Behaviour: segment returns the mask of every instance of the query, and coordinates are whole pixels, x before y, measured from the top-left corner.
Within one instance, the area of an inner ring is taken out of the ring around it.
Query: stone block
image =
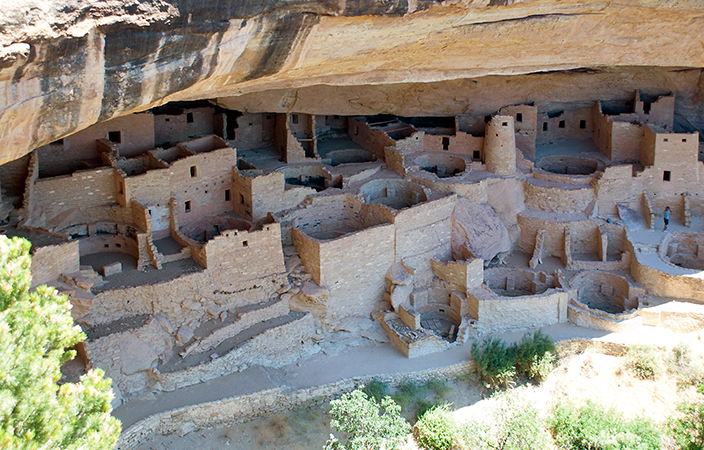
[[[111,264],[103,266],[101,272],[103,276],[108,276],[123,272],[122,271],[122,266],[120,262],[116,262]]]

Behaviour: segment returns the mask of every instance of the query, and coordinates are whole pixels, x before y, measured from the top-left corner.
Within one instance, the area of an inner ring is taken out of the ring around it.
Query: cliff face
[[[289,111],[341,114],[371,114],[385,112],[402,115],[490,113],[507,104],[528,101],[554,103],[627,97],[637,88],[678,93],[678,124],[704,131],[702,100],[704,88],[700,69],[704,67],[704,7],[698,1],[662,2],[643,0],[591,1],[561,1],[537,0],[496,7],[485,1],[379,0],[257,1],[134,0],[121,2],[65,0],[48,1],[30,0],[3,11],[0,41],[0,163],[20,157],[34,148],[101,121],[177,100],[214,99],[226,107],[249,111]]]

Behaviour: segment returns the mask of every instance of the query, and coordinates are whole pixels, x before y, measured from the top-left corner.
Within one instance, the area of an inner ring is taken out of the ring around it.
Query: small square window
[[[104,244],[104,248],[109,248],[109,244]]]
[[[192,177],[196,177],[197,175],[197,170],[196,166],[191,166],[190,169],[190,176]]]
[[[225,190],[225,201],[230,201],[230,190]]]
[[[338,115],[333,115],[333,119],[336,120],[337,120],[341,117]]]
[[[663,141],[664,142],[668,142],[668,138],[664,138]]]
[[[121,143],[121,131],[111,131],[109,132],[108,133],[108,139],[110,142],[117,143]]]
[[[669,171],[664,171],[663,174],[663,181],[670,181],[671,179],[671,172]]]
[[[508,122],[503,122],[502,125],[503,127],[507,127],[508,126]]]
[[[271,120],[271,115],[266,115],[266,120]]]
[[[442,141],[443,150],[449,150],[450,141],[449,137],[444,137],[443,136]]]
[[[192,112],[188,112],[186,116],[186,122],[189,123],[193,123],[194,121],[193,113]]]
[[[474,150],[473,153],[473,159],[476,160],[480,160],[481,158],[480,151],[476,150]]]
[[[250,128],[252,125],[253,127],[253,123],[249,123]]]
[[[243,247],[248,247],[248,241],[243,241],[242,244]]]
[[[115,245],[117,248],[121,248],[121,244],[120,243],[116,243]]]
[[[684,138],[683,137],[682,142],[687,142],[687,140],[688,139]]]
[[[169,118],[165,118],[165,122],[169,122],[171,120]]]
[[[516,116],[516,121],[518,122],[522,122],[523,116],[522,118],[522,113],[517,113]]]
[[[191,211],[191,201],[186,201],[184,205],[184,209],[186,213],[192,212]]]
[[[566,121],[562,120],[560,122],[559,120],[558,127],[561,128],[565,128],[565,122]]]
[[[299,119],[297,114],[292,114],[291,119],[293,124],[297,124],[299,123]]]
[[[542,130],[543,128],[543,131],[548,131],[548,124],[549,123],[545,122],[543,124]]]
[[[586,129],[586,120],[580,120],[580,124],[579,125],[580,129]]]

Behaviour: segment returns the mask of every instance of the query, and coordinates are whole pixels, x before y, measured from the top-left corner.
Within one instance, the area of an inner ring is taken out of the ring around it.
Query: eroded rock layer
[[[348,114],[392,113],[407,116],[491,112],[504,105],[527,101],[564,102],[621,99],[636,88],[677,92],[679,126],[702,129],[700,68],[704,67],[701,29],[704,8],[695,1],[665,3],[631,0],[582,2],[537,0],[496,7],[483,2],[389,1],[341,1],[197,2],[181,1],[81,2],[67,0],[14,5],[3,11],[0,62],[0,133],[3,145],[0,163],[16,159],[37,147],[107,119],[139,111],[171,101],[219,98],[222,105],[240,110]]]

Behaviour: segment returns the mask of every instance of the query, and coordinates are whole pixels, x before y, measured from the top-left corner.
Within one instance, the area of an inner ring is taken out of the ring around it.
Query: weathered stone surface
[[[154,350],[150,346],[130,332],[126,332],[120,335],[119,346],[122,357],[122,373],[126,375],[130,375],[147,370],[153,366],[157,359],[157,355]]]
[[[524,101],[527,90],[537,102],[620,98],[638,88],[676,91],[682,101],[683,121],[702,129],[702,108],[696,98],[701,85],[698,68],[704,67],[698,19],[703,5],[693,0],[666,4],[646,1],[528,1],[507,6],[488,6],[486,1],[441,2],[437,1],[395,2],[358,1],[354,2],[217,2],[195,3],[160,0],[122,2],[59,0],[12,3],[2,13],[0,41],[0,132],[5,144],[0,163],[15,159],[34,148],[104,120],[175,100],[218,98],[224,106],[247,111],[291,111],[344,114],[396,113],[401,115],[452,114],[475,109],[497,110],[501,106]]]
[[[468,250],[472,252],[474,256],[486,260],[492,260],[499,252],[508,252],[511,248],[511,243],[507,229],[499,217],[489,205],[475,203],[459,196],[453,215],[452,251],[456,260],[462,260],[466,257],[463,253],[462,246],[466,246]]]
[[[392,284],[401,285],[411,285],[413,282],[413,274],[402,262],[397,262],[392,265],[387,272],[386,277]]]

